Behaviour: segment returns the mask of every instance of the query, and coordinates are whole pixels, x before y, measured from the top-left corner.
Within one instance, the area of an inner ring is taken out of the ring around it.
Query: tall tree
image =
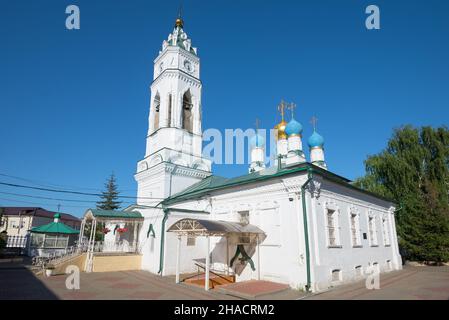
[[[405,126],[395,130],[385,149],[377,155],[369,156],[365,162],[366,172],[365,176],[356,180],[355,184],[360,187],[390,198],[398,204],[396,216],[398,236],[403,255],[412,260],[441,262],[449,260],[449,131],[447,127],[434,128],[430,127],[415,128],[411,126]]]
[[[117,189],[116,179],[114,173],[112,173],[105,184],[105,186],[106,190],[102,192],[101,200],[97,202],[97,209],[106,210],[116,210],[120,208],[121,202],[122,201],[118,201],[118,199],[119,193]]]

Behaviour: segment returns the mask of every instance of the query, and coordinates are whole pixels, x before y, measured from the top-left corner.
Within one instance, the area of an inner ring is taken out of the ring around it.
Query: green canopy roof
[[[32,228],[31,231],[33,233],[45,233],[64,234],[79,234],[79,231],[72,228],[68,226],[61,222],[51,222],[51,223],[44,225]]]
[[[92,215],[96,217],[113,218],[120,218],[137,219],[142,218],[142,216],[139,212],[135,211],[123,211],[107,210],[89,209],[88,211],[92,212]]]

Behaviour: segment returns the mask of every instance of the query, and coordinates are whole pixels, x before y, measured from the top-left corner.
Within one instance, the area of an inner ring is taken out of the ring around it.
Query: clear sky
[[[389,0],[229,1],[183,0],[185,29],[201,57],[201,78],[203,82],[203,128],[248,128],[254,126],[255,118],[260,118],[262,127],[271,127],[277,122],[276,107],[281,98],[297,103],[296,117],[305,127],[305,140],[311,133],[310,119],[314,114],[319,118],[318,131],[326,138],[325,155],[330,170],[352,179],[364,174],[364,159],[384,147],[394,128],[404,124],[441,126],[449,123],[449,0]],[[133,176],[137,161],[144,157],[153,62],[164,40],[172,30],[180,1],[120,0],[51,0],[41,1],[27,0],[1,1],[0,7],[0,174],[25,178],[21,180],[0,175],[0,182],[63,187],[78,191],[95,192],[102,189],[104,181],[112,171],[116,174],[122,194],[134,196],[137,190]],[[96,201],[94,197],[57,194],[0,186],[0,206],[40,206],[54,211],[60,203],[62,211],[80,215],[95,203],[59,201],[16,196],[8,193],[88,201]],[[77,4],[81,11],[81,29],[69,31],[65,27],[65,7],[70,4]],[[378,5],[381,12],[381,30],[365,29],[365,8],[370,4]],[[247,165],[222,165],[213,167],[214,173],[229,177],[247,173]]]

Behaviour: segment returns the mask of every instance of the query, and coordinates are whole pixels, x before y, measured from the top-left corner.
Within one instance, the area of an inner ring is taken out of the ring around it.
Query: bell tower
[[[138,204],[152,205],[173,194],[178,192],[210,175],[211,165],[210,161],[202,158],[201,94],[202,88],[200,77],[200,60],[197,54],[197,49],[192,46],[192,41],[184,31],[184,22],[182,18],[177,17],[173,31],[169,35],[167,40],[163,41],[161,50],[154,61],[153,81],[150,87],[151,94],[150,101],[149,123],[146,144],[145,158],[138,162],[135,178],[138,184]],[[143,199],[141,198],[153,198],[156,200]]]

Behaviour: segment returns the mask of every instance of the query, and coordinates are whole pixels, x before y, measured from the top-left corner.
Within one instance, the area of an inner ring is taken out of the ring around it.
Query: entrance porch
[[[183,282],[190,284],[202,285],[206,291],[217,286],[236,282],[236,275],[242,272],[246,265],[249,265],[253,271],[257,271],[257,280],[260,280],[260,250],[259,245],[265,238],[264,232],[256,226],[249,224],[242,224],[234,222],[222,221],[202,220],[186,218],[178,221],[171,226],[167,231],[177,233],[176,274],[175,282],[180,284],[181,280],[180,269],[181,271],[181,242],[183,238],[194,239],[198,237],[205,237],[207,245],[204,254],[204,258],[193,259],[193,262],[197,268],[197,274],[184,275]],[[211,252],[211,238],[217,238],[224,239],[225,262],[216,261],[212,261]],[[230,252],[230,248],[235,248],[235,252]]]
[[[84,271],[91,272],[105,269],[104,265],[113,264],[124,260],[119,257],[124,255],[126,261],[130,260],[133,266],[137,263],[133,260],[140,261],[140,247],[139,249],[138,235],[144,219],[140,213],[136,211],[124,211],[100,210],[88,209],[82,220],[78,243],[78,252],[86,252],[86,258]],[[106,266],[106,271],[117,271],[117,268],[109,270]],[[94,269],[94,262],[103,266],[97,265]],[[138,258],[130,258],[130,256],[139,256]]]

